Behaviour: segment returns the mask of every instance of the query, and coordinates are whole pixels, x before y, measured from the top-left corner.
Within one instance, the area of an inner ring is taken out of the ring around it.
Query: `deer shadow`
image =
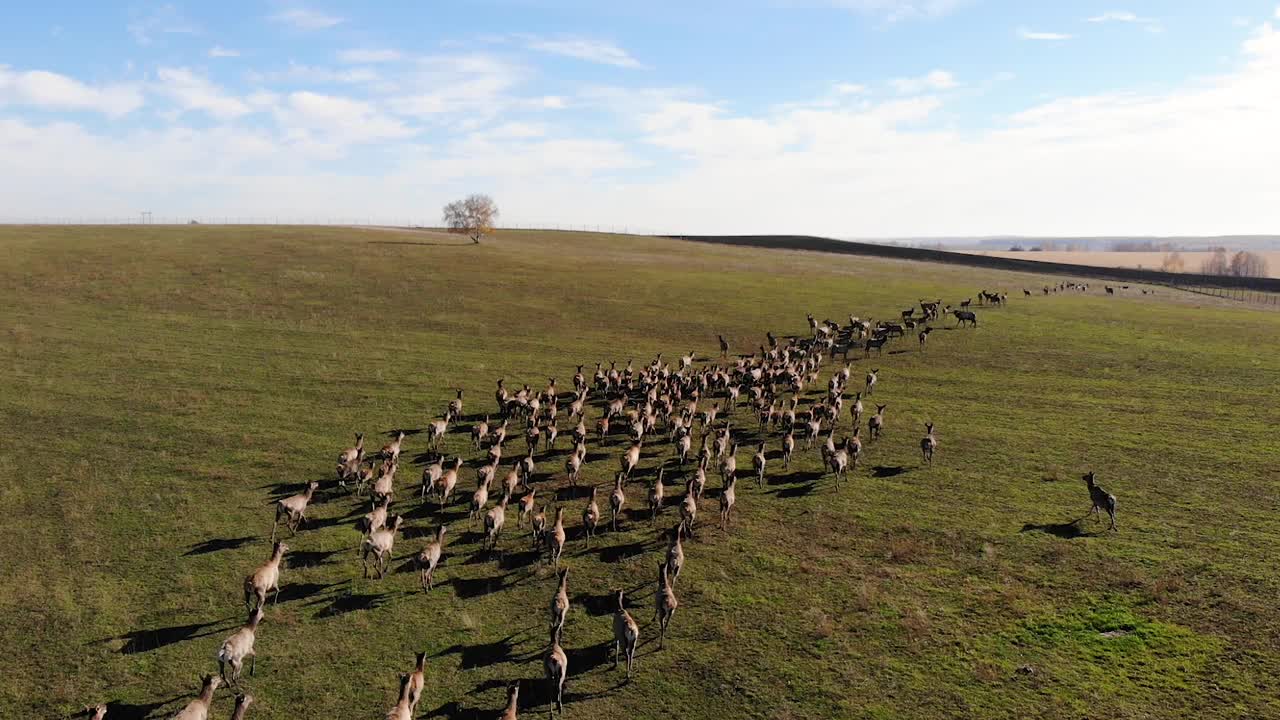
[[[778,489],[774,494],[780,498],[795,498],[804,497],[812,494],[818,487],[817,481],[795,485]]]
[[[149,652],[174,644],[211,635],[229,629],[231,625],[223,625],[229,622],[234,622],[236,618],[224,618],[212,622],[181,625],[152,629],[137,630],[109,640],[123,640],[124,644],[118,651],[122,654],[136,654]]]
[[[319,551],[290,551],[285,559],[286,567],[296,569],[311,568],[330,563],[333,556],[341,552],[349,552],[350,548],[343,550]]]
[[[1062,539],[1072,539],[1096,536],[1097,533],[1086,532],[1078,524],[1088,516],[1086,516],[1067,523],[1048,523],[1044,524],[1026,523],[1019,531],[1023,533],[1032,532],[1041,532]]]
[[[226,550],[237,549],[258,539],[252,536],[247,536],[236,538],[212,539],[193,544],[183,556],[196,556]]]
[[[457,700],[439,706],[428,713],[424,718],[447,718],[453,720],[487,720],[495,715],[492,710],[482,710],[478,708],[465,708]]]
[[[634,542],[603,547],[595,550],[598,557],[601,562],[610,563],[617,563],[627,559],[644,553],[649,545],[646,541],[641,540]]]
[[[447,582],[452,585],[458,598],[463,599],[473,599],[501,591],[509,586],[504,575],[477,578],[467,578],[453,577]]]
[[[292,601],[308,599],[342,583],[291,583],[280,589],[279,595],[274,595],[269,598],[272,603],[279,602],[287,603]]]
[[[334,598],[324,607],[316,612],[315,617],[319,619],[344,615],[352,612],[364,610],[372,610],[385,605],[389,597],[389,593],[347,593]],[[322,604],[326,600],[320,599],[309,604]]]
[[[459,668],[465,670],[494,665],[509,662],[515,660],[514,650],[517,643],[515,639],[527,631],[521,630],[497,641],[467,645],[456,644],[436,653],[433,657],[442,657],[446,655],[459,655]]]
[[[132,704],[119,701],[113,701],[106,704],[107,710],[107,717],[113,720],[145,720],[162,707],[181,699],[184,696],[176,696],[170,699],[151,703]]]
[[[889,466],[879,465],[872,468],[872,476],[876,478],[886,478],[898,476],[908,471],[904,466]]]

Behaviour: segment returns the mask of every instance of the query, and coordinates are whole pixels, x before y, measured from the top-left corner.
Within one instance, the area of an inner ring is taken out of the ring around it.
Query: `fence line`
[[[258,216],[192,216],[186,215],[162,216],[146,213],[135,216],[43,216],[0,218],[0,225],[247,225],[349,226],[425,228],[441,228],[438,220],[403,216],[325,217]],[[519,219],[511,221],[500,221],[494,225],[499,229],[514,230],[548,230],[639,235],[670,235],[676,230],[626,224],[549,222]]]

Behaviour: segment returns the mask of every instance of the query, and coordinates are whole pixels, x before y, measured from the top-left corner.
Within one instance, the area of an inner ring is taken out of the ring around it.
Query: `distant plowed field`
[[[1019,252],[997,251],[975,251],[971,254],[976,254],[1031,261],[1052,262],[1106,267],[1131,268],[1150,270],[1161,270],[1166,252],[1059,251]],[[1208,252],[1180,252],[1184,263],[1183,272],[1198,273],[1202,263],[1212,254]],[[1280,278],[1280,251],[1257,251],[1268,263],[1269,277]]]

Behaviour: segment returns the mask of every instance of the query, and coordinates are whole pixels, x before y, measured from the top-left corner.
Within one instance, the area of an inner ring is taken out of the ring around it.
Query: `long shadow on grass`
[[[908,471],[904,466],[885,466],[881,465],[872,467],[872,476],[878,478],[885,478],[898,476]]]
[[[1080,519],[1067,523],[1058,523],[1038,524],[1028,523],[1023,526],[1020,532],[1040,532],[1064,539],[1072,539],[1092,536],[1097,533],[1084,532],[1079,526]]]
[[[308,568],[315,567],[332,562],[331,557],[345,550],[332,550],[328,551],[291,551],[286,558],[286,566],[290,568]]]
[[[447,718],[451,720],[488,720],[488,718],[495,717],[494,710],[490,709],[467,708],[462,706],[457,700],[442,705],[429,712],[425,718]]]
[[[465,670],[494,665],[515,660],[514,651],[518,637],[527,631],[521,630],[502,639],[493,642],[468,645],[457,644],[438,652],[434,657],[456,654],[460,656],[460,668]]]
[[[176,696],[169,699],[153,703],[133,704],[116,701],[107,703],[107,717],[113,720],[144,720],[161,708],[179,699],[183,696]]]
[[[279,596],[270,598],[272,602],[286,602],[308,599],[335,587],[341,583],[291,583],[281,588]]]
[[[193,556],[207,554],[224,550],[237,549],[258,539],[252,536],[244,536],[246,537],[212,539],[197,543],[191,546],[184,556]]]
[[[236,618],[224,618],[212,622],[183,625],[133,631],[110,640],[123,640],[124,644],[119,652],[123,654],[135,654],[149,652],[173,644],[214,634],[233,627],[224,623],[235,622]]]

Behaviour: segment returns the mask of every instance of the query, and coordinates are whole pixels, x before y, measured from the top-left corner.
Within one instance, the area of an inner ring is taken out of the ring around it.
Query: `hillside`
[[[547,712],[541,661],[555,580],[509,512],[501,561],[485,555],[465,504],[475,483],[469,425],[493,412],[495,380],[542,391],[553,376],[564,393],[578,365],[672,362],[694,350],[698,366],[718,361],[720,333],[734,355],[756,353],[766,334],[807,335],[806,318],[894,317],[923,297],[957,303],[984,288],[1010,291],[1007,308],[979,308],[976,331],[939,321],[925,353],[908,337],[868,360],[853,354],[854,390],[868,369],[881,369],[874,401],[887,404],[886,429],[839,491],[803,442],[787,471],[777,456],[781,434],[771,430],[766,488],[747,477],[759,429],[744,405],[732,418],[740,443],[736,525],[719,531],[714,471],[676,590],[681,604],[660,652],[652,626],[655,578],[682,491],[679,471],[667,470],[669,504],[655,529],[642,514],[646,485],[673,450],[665,440],[646,444],[621,528],[586,546],[578,534],[584,499],[564,489],[565,423],[558,451],[537,455],[536,493],[565,507],[569,583],[567,716],[585,718],[1280,717],[1276,490],[1280,465],[1280,315],[1160,289],[1157,295],[1058,294],[1024,299],[1019,289],[1064,280],[955,266],[582,233],[504,232],[478,246],[438,236],[339,227],[0,227],[0,378],[1,544],[0,705],[16,717],[68,717],[90,703],[112,702],[109,718],[169,717],[197,690],[223,639],[243,621],[242,579],[268,556],[274,500],[323,482],[304,528],[290,539],[278,605],[269,606],[259,637],[251,720],[383,716],[417,650],[429,653],[421,717],[495,717],[509,681],[523,679],[522,717]],[[440,518],[416,496],[425,436],[407,437],[394,510],[407,516],[386,579],[362,579],[355,525],[369,505],[332,486],[334,457],[362,431],[376,450],[391,428],[420,428],[440,415],[458,387],[465,390],[465,421],[444,439],[444,452],[465,459],[437,588],[424,594],[410,563]],[[642,638],[635,678],[611,669],[611,590],[624,588]],[[615,434],[602,447],[592,438],[583,477],[606,497],[627,440]],[[1119,532],[1081,517],[1090,506],[1081,475],[1090,469],[1119,500]],[[935,423],[941,446],[932,467],[921,466],[919,443],[926,421]],[[802,403],[821,397],[836,363],[828,363]],[[230,714],[230,692],[218,690],[212,716]]]

